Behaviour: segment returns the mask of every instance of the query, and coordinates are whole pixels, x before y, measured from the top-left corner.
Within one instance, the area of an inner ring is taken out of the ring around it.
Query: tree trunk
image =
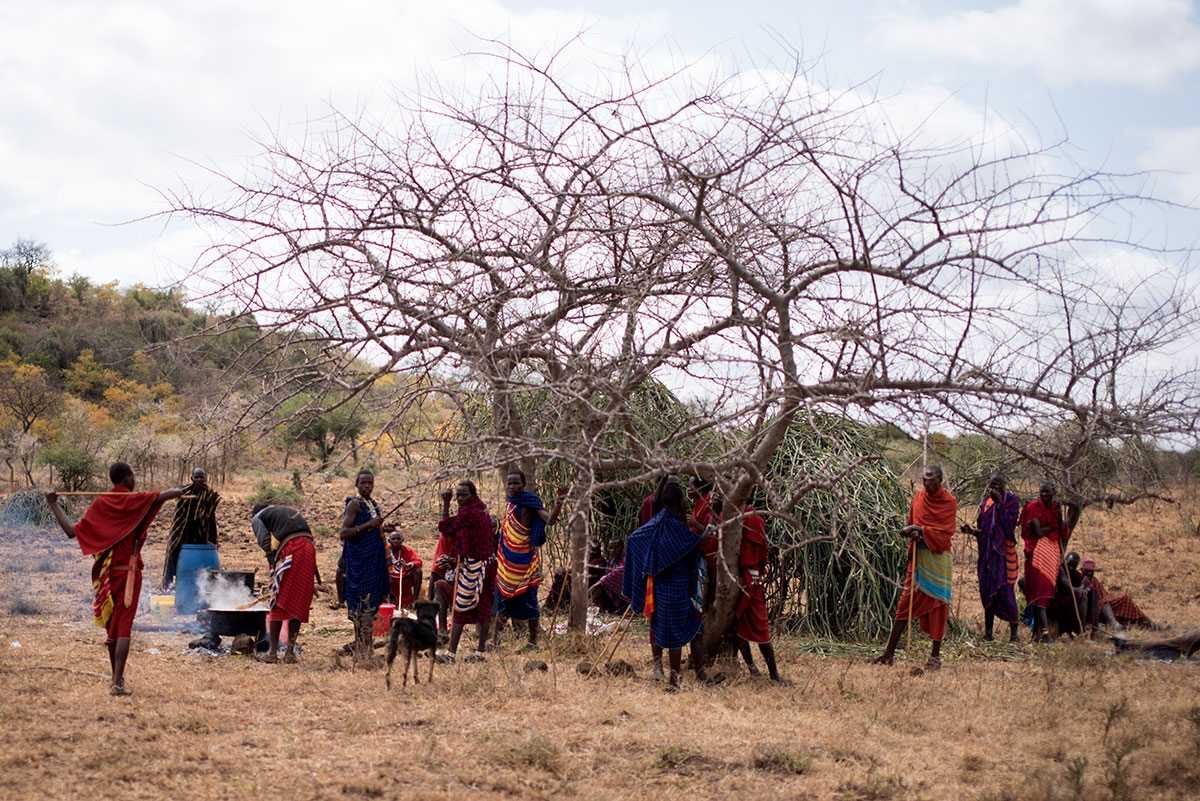
[[[588,575],[587,554],[590,531],[590,523],[588,511],[591,507],[591,499],[588,488],[582,480],[576,480],[575,484],[578,494],[572,492],[570,500],[571,515],[568,522],[571,599],[569,619],[569,629],[574,632],[586,632],[588,600]]]

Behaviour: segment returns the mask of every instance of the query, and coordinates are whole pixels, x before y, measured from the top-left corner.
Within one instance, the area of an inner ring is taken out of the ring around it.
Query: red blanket
[[[161,507],[157,502],[158,492],[135,493],[122,486],[115,486],[111,492],[120,494],[101,495],[94,500],[80,521],[74,525],[74,533],[84,555],[94,555],[107,550],[130,534],[135,532],[138,542],[142,539]]]

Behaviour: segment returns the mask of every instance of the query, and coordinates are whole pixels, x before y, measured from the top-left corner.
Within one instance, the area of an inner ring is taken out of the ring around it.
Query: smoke
[[[203,601],[202,605],[212,609],[228,611],[255,602],[257,598],[240,577],[205,571],[199,571],[196,576],[198,597]],[[246,608],[256,611],[266,610],[266,605],[261,603]]]

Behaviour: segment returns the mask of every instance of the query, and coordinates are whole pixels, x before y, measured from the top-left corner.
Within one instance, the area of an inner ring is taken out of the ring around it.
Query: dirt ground
[[[89,560],[58,532],[0,531],[6,561],[0,569],[0,798],[247,799],[279,794],[298,799],[604,798],[997,799],[1195,799],[1200,792],[1200,663],[1157,663],[1119,654],[1105,642],[1084,641],[1037,647],[983,642],[971,549],[959,538],[953,611],[967,631],[946,640],[943,670],[913,677],[901,659],[890,669],[866,664],[880,645],[827,643],[777,637],[782,672],[796,683],[784,688],[737,672],[716,688],[689,681],[677,696],[651,681],[645,627],[635,626],[616,655],[635,665],[637,678],[583,678],[573,667],[598,653],[603,643],[557,637],[538,656],[554,669],[527,673],[511,639],[483,665],[436,666],[433,682],[386,691],[381,670],[354,670],[333,652],[351,637],[348,623],[319,596],[301,639],[303,653],[299,665],[265,665],[243,657],[184,654],[189,635],[139,616],[126,678],[132,697],[109,697],[103,631],[90,625]],[[1179,631],[1200,627],[1200,547],[1194,494],[1182,508],[1161,504],[1085,513],[1072,547],[1097,559],[1109,589],[1130,592],[1150,617]],[[222,567],[267,571],[247,526],[249,481],[221,487]],[[309,489],[306,512],[317,533],[320,570],[331,579],[338,549],[334,531],[351,479]],[[432,557],[435,505],[414,503],[400,516],[411,543],[425,560]],[[147,586],[157,586],[170,510],[165,510],[145,547]],[[923,664],[929,641],[914,637],[914,660]]]

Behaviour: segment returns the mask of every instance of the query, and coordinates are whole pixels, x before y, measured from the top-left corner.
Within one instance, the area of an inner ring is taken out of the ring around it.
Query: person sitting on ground
[[[956,525],[957,499],[942,486],[943,472],[939,465],[930,465],[923,470],[923,489],[918,491],[911,504],[907,524],[899,533],[916,544],[911,546],[904,591],[900,597],[893,626],[884,652],[872,662],[891,666],[895,650],[909,620],[914,617],[920,620],[920,628],[930,636],[933,645],[925,669],[940,669],[940,649],[947,625],[952,583],[952,540]]]
[[[736,609],[736,621],[734,629],[735,649],[745,660],[750,676],[762,675],[754,663],[750,643],[757,643],[767,667],[770,680],[783,685],[791,685],[790,681],[780,676],[770,631],[763,588],[762,573],[768,560],[765,520],[748,504],[741,519],[742,535],[739,556],[741,590]],[[723,510],[723,498],[715,491],[709,497],[713,516],[719,519]]]
[[[389,534],[388,558],[389,562],[390,593],[394,603],[401,609],[411,608],[417,593],[423,585],[422,561],[413,549],[405,544],[403,534],[397,530]]]
[[[77,523],[71,525],[57,503],[57,493],[52,490],[45,496],[51,512],[68,538],[76,539],[83,554],[93,556],[92,576],[94,624],[106,628],[106,642],[111,670],[111,694],[115,696],[129,695],[124,679],[124,671],[129,653],[132,625],[138,609],[144,565],[140,554],[148,529],[164,502],[178,498],[183,494],[183,489],[171,489],[158,492],[133,493],[136,481],[132,468],[125,462],[115,462],[110,467],[109,476],[113,486],[110,492],[97,497]]]
[[[604,576],[589,588],[589,598],[603,613],[614,614],[624,614],[628,607],[628,599],[621,595],[625,564],[624,543],[619,537],[611,537],[608,542],[608,559]]]
[[[1060,636],[1077,636],[1082,634],[1081,623],[1086,624],[1088,620],[1088,593],[1082,586],[1083,576],[1079,569],[1081,559],[1078,553],[1071,552],[1065,555],[1064,564],[1060,566],[1054,594],[1047,606],[1047,622],[1055,626]]]
[[[669,482],[663,479],[655,493],[661,502],[662,510],[647,523],[630,534],[625,543],[625,570],[621,594],[629,599],[634,611],[649,617],[655,661],[661,660],[662,649],[668,652],[670,671],[667,690],[673,692],[678,689],[682,662],[682,647],[690,644],[697,678],[702,681],[709,681],[703,667],[705,660],[695,639],[701,631],[700,611],[696,602],[696,581],[701,543],[705,535],[695,533],[688,526],[684,491],[678,481]]]
[[[295,650],[302,623],[308,622],[315,589],[321,582],[310,525],[294,508],[260,502],[253,507],[251,525],[257,541],[264,552],[271,570],[271,577],[268,594],[268,651],[260,660],[275,664],[284,621],[288,623],[288,639],[283,661],[287,663],[297,662]]]
[[[1098,570],[1093,559],[1089,558],[1083,560],[1080,566],[1082,588],[1086,591],[1089,601],[1087,622],[1093,625],[1104,625],[1119,631],[1125,626],[1138,626],[1156,630],[1164,628],[1149,619],[1128,594],[1114,596],[1109,593],[1095,574]]]
[[[442,490],[442,517],[438,525],[440,535],[447,538],[451,554],[456,561],[452,624],[449,643],[448,656],[451,661],[455,658],[463,629],[468,625],[476,625],[478,636],[478,651],[463,661],[483,661],[491,620],[497,572],[495,525],[473,482],[464,480],[457,485],[453,492],[458,510],[454,516],[450,516],[451,489]]]

